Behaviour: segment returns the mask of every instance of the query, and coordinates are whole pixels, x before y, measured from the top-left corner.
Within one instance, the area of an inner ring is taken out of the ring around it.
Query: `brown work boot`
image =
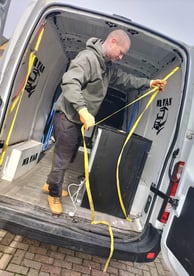
[[[52,213],[52,214],[59,215],[61,214],[63,210],[62,209],[62,205],[60,197],[53,197],[49,195],[48,196],[48,202],[50,209]]]
[[[48,193],[49,193],[49,185],[46,183],[45,183],[42,188],[43,192]],[[64,197],[68,196],[68,191],[67,191],[63,189],[62,192],[62,197]]]

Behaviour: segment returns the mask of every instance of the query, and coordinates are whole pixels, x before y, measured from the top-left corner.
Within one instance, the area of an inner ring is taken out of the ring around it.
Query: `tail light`
[[[169,188],[168,195],[170,198],[174,198],[176,194],[176,193],[179,183],[180,178],[182,174],[183,169],[185,162],[179,161],[175,166],[172,177],[171,178],[170,186]],[[169,215],[170,212],[172,208],[172,205],[168,202],[164,201],[164,204],[163,204],[161,213],[160,218],[160,222],[165,223],[167,222]]]
[[[156,253],[154,252],[148,252],[146,256],[146,259],[149,260],[154,260],[156,257]]]

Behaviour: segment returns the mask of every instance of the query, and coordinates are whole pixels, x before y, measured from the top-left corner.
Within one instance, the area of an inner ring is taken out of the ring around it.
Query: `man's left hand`
[[[159,91],[164,91],[167,83],[167,81],[158,79],[154,80],[151,80],[150,84],[151,88],[159,87]]]

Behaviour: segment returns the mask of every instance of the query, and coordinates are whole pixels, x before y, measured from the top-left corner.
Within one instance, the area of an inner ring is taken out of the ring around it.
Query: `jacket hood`
[[[98,38],[93,37],[89,39],[88,39],[86,43],[86,49],[88,49],[94,51],[97,57],[102,68],[105,69],[106,67],[106,62],[107,62],[104,55],[103,54],[102,44],[103,42],[102,40]]]

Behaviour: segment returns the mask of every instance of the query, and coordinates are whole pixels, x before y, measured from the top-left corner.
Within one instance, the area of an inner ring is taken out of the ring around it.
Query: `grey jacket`
[[[86,44],[86,49],[80,52],[71,62],[68,71],[63,74],[61,87],[62,92],[56,103],[55,109],[64,112],[69,120],[78,123],[80,123],[78,111],[84,107],[87,107],[88,111],[95,116],[96,115],[105,96],[109,85],[123,90],[127,90],[131,88],[135,88],[137,89],[150,86],[150,80],[143,78],[138,78],[130,74],[124,72],[109,61],[107,61],[103,55],[102,48],[102,41],[97,38],[90,38]]]

